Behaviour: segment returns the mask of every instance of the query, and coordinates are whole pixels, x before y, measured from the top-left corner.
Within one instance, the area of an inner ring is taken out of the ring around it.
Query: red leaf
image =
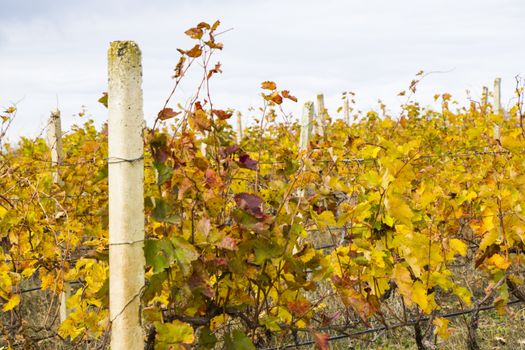
[[[261,218],[265,216],[262,209],[263,205],[263,200],[256,195],[247,193],[238,193],[234,198],[236,203],[238,207],[253,215],[257,218]]]
[[[158,113],[158,118],[161,120],[166,120],[174,117],[180,114],[182,112],[176,112],[171,108],[165,108]]]
[[[203,110],[203,109],[202,105],[200,101],[196,101],[194,104],[194,109],[195,111],[199,110]]]
[[[294,314],[298,316],[299,317],[303,317],[309,311],[311,307],[310,303],[307,300],[301,299],[294,301],[289,301],[287,304],[288,309]]]
[[[239,159],[238,164],[243,168],[251,169],[252,170],[256,170],[257,168],[258,162],[250,157],[248,154],[244,154],[240,156],[239,155]]]
[[[240,151],[240,147],[236,144],[232,144],[232,145],[225,147],[220,148],[219,151],[219,155],[223,158],[225,158],[231,156],[231,155],[239,152]]]
[[[237,246],[237,244],[236,240],[229,236],[225,236],[222,241],[217,244],[217,247],[229,250],[235,250]]]
[[[205,172],[205,179],[207,183],[210,187],[217,187],[220,185],[222,185],[222,183],[220,179],[217,175],[213,169],[207,169]]]

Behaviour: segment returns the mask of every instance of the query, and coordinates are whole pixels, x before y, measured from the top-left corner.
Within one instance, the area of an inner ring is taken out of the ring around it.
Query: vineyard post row
[[[144,211],[143,204],[144,168],[143,130],[142,69],[140,48],[132,41],[117,41],[111,43],[108,54],[109,101],[109,155],[108,159],[109,185],[109,210],[110,292],[110,320],[112,324],[111,345],[112,349],[144,349],[140,318],[140,294],[144,284]],[[316,114],[314,102],[305,102],[302,113],[299,146],[299,150],[307,151],[312,131],[322,136],[327,115],[323,94],[317,95],[318,109]],[[48,141],[51,154],[51,165],[58,168],[53,172],[53,180],[57,185],[62,183],[58,169],[63,160],[62,149],[60,111],[51,113],[48,129]],[[501,105],[501,77],[494,80],[494,112],[498,114],[503,112]],[[70,293],[70,285],[66,284],[60,299],[60,317],[61,323],[66,319],[69,311],[66,307],[66,301]],[[237,117],[237,137],[242,139],[242,127],[240,113]],[[344,118],[349,123],[349,110],[348,101],[344,100]],[[495,134],[499,136],[499,124],[494,124]],[[488,95],[486,86],[483,91],[484,102]]]
[[[108,174],[109,196],[109,258],[111,350],[144,350],[143,334],[140,319],[140,295],[145,283],[144,230],[144,153],[143,130],[144,124],[142,86],[142,70],[141,53],[139,48],[133,41],[113,41],[108,52]]]
[[[52,112],[51,113],[48,124],[47,131],[47,138],[48,144],[51,154],[51,164],[52,168],[55,168],[53,172],[53,183],[57,185],[61,186],[63,182],[60,175],[59,170],[60,167],[63,162],[62,139],[61,118],[59,109]],[[63,281],[63,290],[60,295],[60,310],[59,314],[61,323],[65,321],[69,314],[69,310],[67,309],[66,302],[70,295],[71,287],[69,283]],[[66,252],[68,247],[65,246]]]

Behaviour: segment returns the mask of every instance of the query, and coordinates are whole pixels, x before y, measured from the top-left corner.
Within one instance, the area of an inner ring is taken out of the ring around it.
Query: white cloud
[[[0,106],[21,99],[20,110],[12,135],[37,133],[58,99],[67,125],[74,121],[73,115],[85,104],[96,120],[103,120],[107,112],[96,101],[106,86],[106,50],[111,40],[131,39],[138,42],[143,51],[145,112],[151,118],[161,106],[171,87],[170,75],[177,60],[176,48],[188,46],[190,42],[183,34],[184,30],[202,20],[211,21],[220,19],[224,28],[235,28],[221,37],[226,49],[217,58],[223,63],[224,73],[213,83],[216,103],[245,110],[258,102],[259,85],[262,80],[275,80],[280,87],[289,89],[303,101],[314,98],[318,92],[325,92],[329,109],[334,111],[339,103],[340,91],[351,90],[356,92],[360,108],[376,108],[379,97],[395,111],[401,102],[396,94],[406,88],[418,69],[452,72],[427,76],[418,90],[419,100],[429,104],[434,93],[449,91],[459,98],[465,98],[465,89],[471,89],[474,96],[497,75],[503,77],[503,100],[510,100],[515,75],[521,73],[525,49],[520,35],[525,4],[522,0],[462,0],[422,1],[416,0],[394,1],[375,0],[359,1],[330,0],[326,1],[270,0],[254,2],[238,1],[106,1],[77,2],[63,0],[50,2],[3,0],[0,34]],[[178,98],[184,99],[191,89],[185,86]],[[301,106],[292,106],[291,110],[298,113]]]

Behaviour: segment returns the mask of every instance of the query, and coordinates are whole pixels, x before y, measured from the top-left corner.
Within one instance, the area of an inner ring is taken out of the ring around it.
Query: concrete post
[[[111,350],[144,350],[143,333],[140,320],[140,294],[144,284],[144,268],[145,262],[143,250],[144,240],[144,200],[143,187],[144,177],[143,110],[141,53],[139,48],[133,41],[116,41],[111,43],[108,53],[108,74],[109,78],[108,99],[109,118],[108,129],[108,140],[109,229],[110,300]]]
[[[238,112],[236,113],[237,125],[237,131],[236,135],[237,143],[240,145],[242,141],[243,137],[242,118],[241,118],[242,116],[240,112]]]
[[[301,125],[300,137],[299,150],[301,151],[305,151],[308,149],[308,145],[310,140],[310,136],[312,131],[312,124],[314,117],[314,107],[313,102],[306,102],[304,105],[302,114]]]
[[[60,167],[63,161],[62,139],[61,120],[61,115],[58,109],[51,113],[47,129],[47,137],[48,147],[50,148],[51,156],[51,166],[55,168],[52,173],[53,179],[53,183],[59,186],[64,185],[60,175]],[[66,304],[67,300],[70,296],[71,289],[69,282],[63,282],[63,290],[60,295],[60,304],[59,315],[61,323],[65,321],[69,314]]]
[[[494,113],[498,115],[502,114],[501,101],[501,78],[496,78],[494,82]],[[501,128],[499,124],[495,123],[493,126],[493,131],[494,139],[501,141]]]
[[[496,78],[494,82],[494,113],[496,114],[500,114],[501,112],[501,78]]]
[[[345,122],[349,125],[350,125],[350,109],[349,104],[348,97],[344,99],[343,111],[344,117]]]
[[[317,97],[317,120],[315,132],[317,134],[320,136],[324,136],[324,131],[326,120],[326,111],[324,101],[324,95],[322,94],[318,94]]]

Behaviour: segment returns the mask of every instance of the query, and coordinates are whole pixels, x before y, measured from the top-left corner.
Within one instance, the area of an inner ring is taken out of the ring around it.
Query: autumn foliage
[[[174,72],[174,88],[151,128],[145,129],[146,159],[145,202],[147,219],[145,249],[147,282],[141,297],[145,340],[156,349],[184,349],[196,344],[201,348],[252,349],[284,344],[309,334],[320,349],[328,349],[328,333],[341,329],[358,329],[462,307],[493,301],[503,314],[516,285],[523,283],[516,271],[523,267],[525,236],[524,196],[525,192],[525,138],[520,100],[504,117],[485,102],[470,102],[469,106],[452,111],[450,94],[436,96],[442,107],[438,112],[408,101],[398,118],[371,112],[357,116],[351,125],[333,115],[326,120],[323,136],[312,135],[307,151],[298,150],[300,126],[282,110],[298,99],[271,80],[261,83],[261,112],[245,131],[239,144],[230,124],[233,111],[213,104],[208,81],[222,72],[220,64],[211,61],[214,51],[222,49],[216,24],[201,23],[185,32],[196,44],[182,53]],[[48,146],[43,139],[21,139],[16,146],[2,142],[0,170],[0,297],[3,313],[2,341],[13,347],[33,343],[44,334],[76,344],[88,343],[107,347],[108,321],[107,132],[88,122],[64,134],[65,161],[58,169],[64,184],[54,184]],[[29,328],[21,307],[27,294],[20,293],[31,281],[55,297],[49,313],[56,313],[56,297],[66,281],[75,283],[68,304],[72,311],[68,319],[56,328],[51,315],[39,332]],[[184,107],[172,102],[181,79],[198,61],[203,68],[202,78],[191,101]],[[434,315],[431,321],[432,333],[448,338],[448,320]],[[473,286],[468,276],[455,273],[458,263],[483,276],[482,285]],[[15,107],[2,114],[3,126],[15,117]],[[390,308],[396,302],[403,305],[404,316]],[[501,136],[494,135],[494,124],[500,125]]]

